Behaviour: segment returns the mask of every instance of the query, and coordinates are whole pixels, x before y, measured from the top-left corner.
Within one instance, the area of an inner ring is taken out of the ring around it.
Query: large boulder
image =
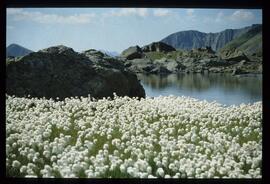
[[[60,100],[66,97],[83,96],[91,95],[92,97],[99,98],[111,96],[112,98],[114,91],[118,96],[145,97],[145,91],[137,79],[136,75],[124,69],[117,67],[112,67],[113,63],[110,63],[108,68],[102,64],[96,63],[89,59],[90,57],[90,52],[86,53],[76,53],[73,49],[63,46],[54,46],[28,55],[23,57],[18,61],[6,64],[7,77],[6,78],[6,94],[19,96],[21,97],[29,95],[33,97],[43,97],[56,99],[58,96]],[[103,63],[107,62],[105,58],[101,59]]]
[[[173,47],[165,43],[161,42],[154,42],[150,44],[143,47],[142,46],[142,51],[145,52],[168,52],[175,51],[177,50]]]
[[[121,55],[121,57],[123,57],[129,60],[135,59],[138,58],[142,58],[143,56],[143,54],[141,48],[138,46],[134,46],[130,47],[122,52]]]

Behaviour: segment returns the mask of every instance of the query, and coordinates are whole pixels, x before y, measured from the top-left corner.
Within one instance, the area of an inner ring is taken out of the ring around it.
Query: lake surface
[[[215,101],[222,104],[227,105],[238,105],[242,103],[253,103],[258,101],[262,101],[262,75],[238,76],[233,76],[230,74],[180,74],[160,75],[156,75],[136,74],[141,81],[146,93],[146,96],[155,97],[162,95],[163,96],[167,96],[171,95],[178,96],[188,96],[202,100],[206,100],[210,102]]]

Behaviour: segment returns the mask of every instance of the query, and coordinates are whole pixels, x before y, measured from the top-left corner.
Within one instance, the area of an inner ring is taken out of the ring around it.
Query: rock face
[[[141,48],[138,46],[132,46],[134,47],[130,47],[122,52],[121,55],[123,57],[129,60],[138,58],[142,58],[143,56],[143,54]]]
[[[150,44],[143,47],[142,46],[142,51],[145,52],[166,52],[175,51],[176,49],[169,45],[162,42],[154,42]]]
[[[6,82],[6,92],[11,95],[22,96],[31,95],[32,97],[61,98],[79,96],[88,96],[89,94],[93,97],[98,98],[113,96],[113,92],[120,96],[126,95],[132,97],[145,97],[145,91],[137,79],[136,75],[126,70],[121,62],[107,56],[100,52],[92,50],[81,53],[77,53],[71,48],[63,46],[54,46],[25,56],[15,62],[9,62],[6,66],[7,75]]]

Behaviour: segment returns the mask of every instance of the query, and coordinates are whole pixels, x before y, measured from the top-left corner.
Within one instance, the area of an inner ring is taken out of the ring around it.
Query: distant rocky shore
[[[262,73],[262,57],[255,54],[247,55],[240,50],[234,49],[235,50],[224,51],[221,53],[216,53],[209,47],[194,49],[189,51],[183,50],[178,50],[162,42],[155,42],[141,48],[138,46],[130,47],[122,52],[121,56],[118,57],[124,64],[126,68],[136,73],[157,74],[182,73],[230,73],[234,75],[251,73],[256,74]]]

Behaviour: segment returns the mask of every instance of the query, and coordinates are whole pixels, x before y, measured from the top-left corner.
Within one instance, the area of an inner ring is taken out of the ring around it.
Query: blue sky
[[[141,46],[160,40],[172,33],[187,30],[197,30],[203,32],[218,32],[227,29],[241,28],[253,24],[262,23],[262,10],[256,9],[192,9],[180,8],[177,9],[167,8],[77,8],[7,8],[7,22],[6,31],[7,44],[16,43],[35,51],[52,46],[63,44],[79,52],[90,48],[121,52],[130,46],[138,45]]]

